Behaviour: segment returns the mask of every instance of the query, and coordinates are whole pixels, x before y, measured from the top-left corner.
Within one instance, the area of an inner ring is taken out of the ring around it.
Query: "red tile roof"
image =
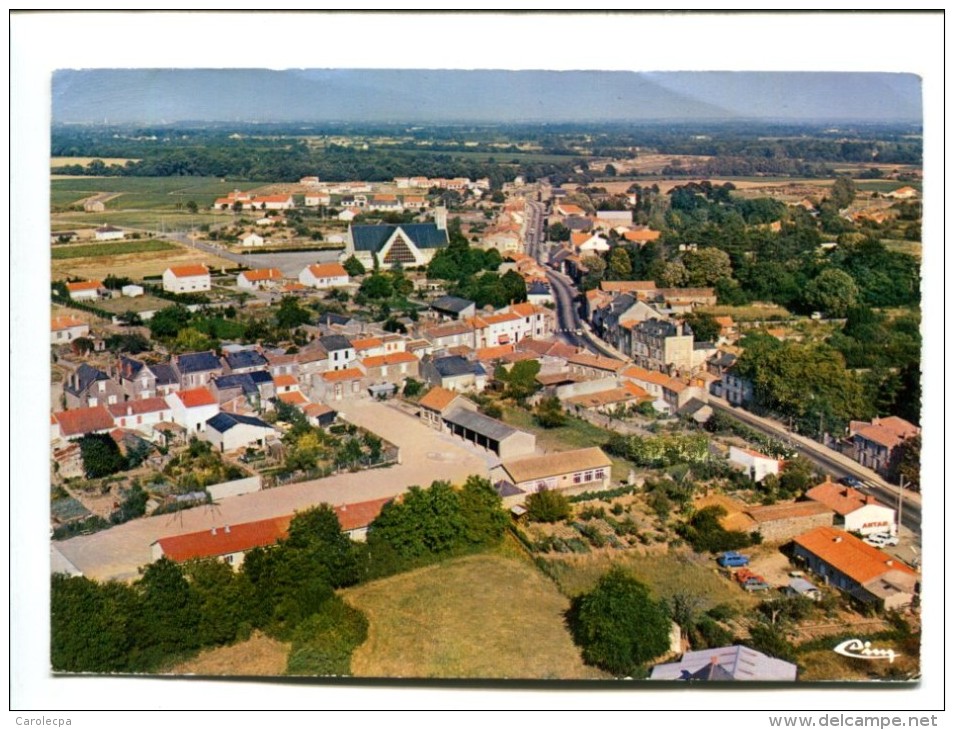
[[[203,387],[178,392],[173,395],[178,397],[185,407],[190,408],[216,404],[217,400],[209,390],[204,387]]]
[[[269,281],[280,280],[284,277],[281,271],[275,268],[266,268],[247,271],[243,273],[244,277],[247,281]]]
[[[173,266],[168,269],[174,276],[178,278],[210,275],[210,270],[204,265],[198,264],[196,265],[191,265]]]
[[[290,392],[279,393],[276,397],[284,403],[291,405],[302,407],[307,405],[311,402],[299,391],[288,391]]]
[[[79,408],[52,414],[60,428],[60,434],[64,437],[80,436],[85,434],[112,429],[115,425],[114,419],[105,406],[99,405],[93,407]]]
[[[638,366],[633,365],[625,369],[621,374],[622,377],[645,382],[649,382],[664,386],[669,386],[670,377],[660,372],[648,370]]]
[[[657,240],[662,234],[658,231],[646,229],[634,230],[626,231],[623,235],[625,240],[633,242],[648,242]]]
[[[579,353],[567,358],[567,362],[587,367],[591,367],[597,369],[619,372],[628,365],[626,362],[611,358],[583,353]]]
[[[164,411],[169,409],[169,405],[164,397],[157,396],[149,398],[128,401],[123,403],[118,403],[107,406],[109,411],[115,418],[134,415],[139,415]]]
[[[443,412],[460,394],[444,388],[440,386],[435,386],[424,396],[419,401],[419,406],[438,412]]]
[[[163,538],[157,541],[166,557],[177,562],[183,562],[188,560],[215,557],[251,550],[256,547],[264,547],[272,545],[287,536],[291,516],[283,516],[229,526],[221,526],[198,532]]]
[[[51,318],[51,331],[57,331],[64,330],[76,327],[89,326],[85,322],[75,317],[68,315],[56,317]]]
[[[96,290],[104,288],[104,287],[101,281],[91,280],[92,281],[68,282],[66,285],[69,292],[76,292],[81,291]]]
[[[822,526],[794,538],[794,542],[860,584],[864,584],[890,571],[898,571],[913,576],[917,575],[912,569],[893,556],[867,544],[846,532],[830,527]]]
[[[347,272],[341,264],[335,263],[326,263],[322,264],[315,264],[308,267],[309,270],[315,278],[327,278],[348,277]]]
[[[844,516],[870,503],[868,497],[859,491],[852,488],[831,482],[831,478],[807,491],[804,495],[809,499],[824,505],[840,515]]]
[[[377,337],[367,337],[365,338],[360,338],[351,340],[351,345],[357,350],[363,350],[383,346],[383,341]]]
[[[392,365],[404,363],[417,362],[418,358],[411,353],[405,352],[398,352],[377,356],[373,356],[365,358],[360,362],[367,368],[379,367],[385,365]]]
[[[334,510],[343,531],[348,531],[366,527],[377,518],[385,504],[393,500],[392,496],[385,498],[350,504],[336,506]]]
[[[321,376],[325,381],[334,382],[359,379],[364,377],[364,373],[359,368],[350,368],[342,370],[325,372]]]
[[[856,433],[869,440],[891,449],[897,446],[908,438],[917,434],[920,429],[912,424],[896,416],[892,416],[883,419],[875,418],[870,424],[863,422],[852,422],[851,432]]]
[[[476,350],[476,359],[481,361],[498,359],[502,358],[506,355],[514,352],[514,345],[509,344],[492,347],[487,347]]]
[[[296,376],[289,374],[275,375],[273,379],[275,387],[283,387],[296,385],[300,384]]]

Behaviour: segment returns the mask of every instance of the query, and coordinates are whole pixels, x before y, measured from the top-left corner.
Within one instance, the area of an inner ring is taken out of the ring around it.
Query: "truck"
[[[717,563],[722,567],[742,567],[748,565],[751,559],[746,555],[733,551],[729,551],[724,553],[717,559]]]

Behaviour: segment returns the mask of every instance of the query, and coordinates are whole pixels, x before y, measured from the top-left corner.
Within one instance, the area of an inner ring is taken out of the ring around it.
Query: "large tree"
[[[664,605],[652,597],[647,587],[620,568],[614,568],[600,580],[596,588],[575,598],[572,603],[569,615],[569,621],[575,642],[581,647],[584,661],[602,668],[618,676],[637,674],[650,661],[666,652],[669,646],[671,623]]]
[[[731,279],[733,272],[730,257],[726,252],[714,247],[708,247],[689,251],[683,255],[682,261],[687,273],[687,285],[695,287],[712,286],[721,279]]]
[[[859,295],[859,289],[851,275],[839,269],[833,268],[827,268],[822,271],[813,279],[807,285],[804,292],[804,301],[809,308],[816,309],[836,318],[845,316],[857,303]]]

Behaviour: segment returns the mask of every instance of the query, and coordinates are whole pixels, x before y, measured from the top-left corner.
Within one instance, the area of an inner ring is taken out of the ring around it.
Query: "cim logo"
[[[893,663],[894,659],[901,656],[891,649],[882,649],[872,648],[870,641],[863,641],[859,639],[849,639],[836,646],[833,650],[835,653],[852,658],[868,660],[878,660],[887,659],[889,663]]]

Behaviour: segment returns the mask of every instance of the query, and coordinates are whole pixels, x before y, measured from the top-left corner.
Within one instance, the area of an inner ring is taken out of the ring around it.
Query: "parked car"
[[[724,553],[717,559],[717,563],[722,567],[741,567],[749,565],[750,560],[749,556],[733,551],[729,551]]]
[[[869,535],[863,538],[863,541],[870,545],[877,547],[894,546],[899,545],[899,539],[897,536],[885,533],[878,533]]]
[[[862,484],[861,480],[851,475],[841,477],[838,481],[839,483],[853,488],[860,488]]]
[[[751,578],[741,585],[745,591],[758,591],[771,589],[771,586],[766,581],[755,578]]]

